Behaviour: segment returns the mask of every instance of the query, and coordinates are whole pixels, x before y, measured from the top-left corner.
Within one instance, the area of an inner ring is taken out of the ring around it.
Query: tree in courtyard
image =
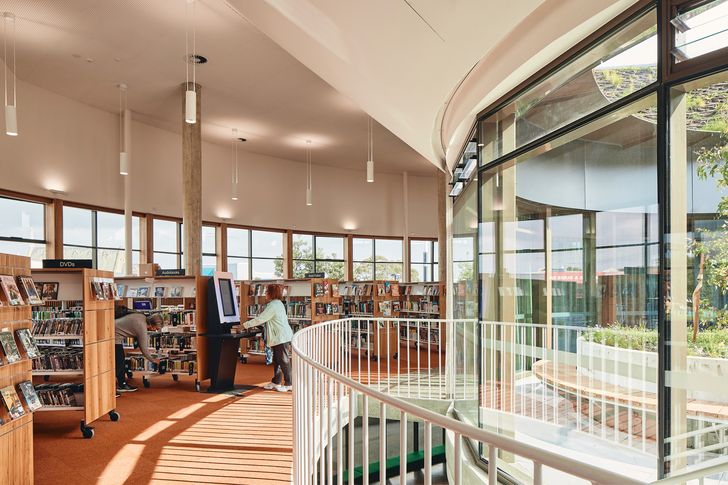
[[[712,308],[710,298],[705,295],[705,288],[712,288],[721,295],[728,293],[728,236],[728,194],[719,200],[716,216],[720,225],[719,230],[697,229],[695,239],[692,243],[692,251],[698,262],[698,272],[692,298],[693,307],[692,340],[696,341],[700,324],[701,308],[709,309],[710,313],[714,315],[716,325],[725,327],[728,323],[728,310],[724,308]],[[699,152],[697,174],[701,180],[714,179],[718,190],[725,190],[728,186],[728,101],[719,106],[716,114],[706,127],[719,130],[718,143],[708,148],[704,148]]]

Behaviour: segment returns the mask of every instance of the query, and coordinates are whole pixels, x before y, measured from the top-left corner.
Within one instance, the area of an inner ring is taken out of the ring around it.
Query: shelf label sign
[[[156,271],[156,276],[185,276],[185,269],[160,269]]]
[[[90,259],[44,259],[42,262],[42,267],[48,269],[70,268],[73,269],[83,268],[92,269],[93,267],[93,261]]]
[[[326,277],[325,272],[312,272],[308,273],[305,273],[305,278],[324,278]]]

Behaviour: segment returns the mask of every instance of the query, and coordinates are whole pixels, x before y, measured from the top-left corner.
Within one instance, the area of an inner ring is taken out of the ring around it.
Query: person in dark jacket
[[[160,316],[155,314],[148,317],[141,313],[135,312],[123,306],[117,306],[115,310],[115,361],[117,384],[117,393],[132,392],[137,391],[136,387],[129,385],[126,381],[125,354],[123,344],[124,340],[128,338],[136,339],[139,350],[146,359],[158,365],[160,364],[160,359],[154,356],[149,349],[149,338],[148,331],[158,331],[162,325],[162,320]]]

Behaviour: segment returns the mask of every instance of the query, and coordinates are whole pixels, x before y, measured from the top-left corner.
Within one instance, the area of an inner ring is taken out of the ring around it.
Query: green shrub
[[[637,327],[631,327],[618,324],[610,327],[591,330],[591,338],[594,342],[625,349],[642,350],[649,352],[656,352],[658,347],[658,338],[657,331],[643,326]],[[728,358],[728,329],[722,328],[702,329],[698,334],[697,342],[693,343],[690,338],[690,328],[687,332],[688,340],[688,355],[693,356],[719,358]],[[589,335],[585,333],[584,338],[590,340]]]

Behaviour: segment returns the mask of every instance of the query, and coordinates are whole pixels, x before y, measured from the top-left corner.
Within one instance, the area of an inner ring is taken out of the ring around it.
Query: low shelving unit
[[[80,423],[81,434],[86,438],[94,437],[94,429],[90,424],[107,414],[112,421],[118,421],[120,416],[116,409],[114,346],[115,342],[114,299],[99,299],[93,288],[94,283],[113,285],[113,273],[90,269],[33,269],[32,276],[37,285],[41,286],[45,283],[57,286],[57,293],[52,300],[46,299],[43,303],[32,307],[32,314],[34,338],[42,353],[42,357],[34,361],[32,374],[36,382],[41,379],[46,382],[34,385],[38,394],[55,393],[62,404],[45,405],[38,411],[47,412],[61,412],[74,411],[83,412],[84,418]]]
[[[141,374],[144,387],[151,387],[151,378],[158,376],[169,375],[176,383],[180,376],[195,376],[195,388],[199,393],[201,380],[199,371],[201,364],[200,347],[205,338],[199,336],[200,330],[198,323],[204,319],[202,313],[204,306],[202,302],[206,297],[206,281],[199,280],[206,277],[184,276],[158,276],[156,277],[122,277],[116,279],[120,302],[131,309],[142,312],[146,315],[158,314],[164,322],[159,332],[149,332],[150,350],[154,355],[167,362],[167,370],[163,375],[144,358],[133,341],[124,342],[127,365],[127,376],[131,377],[136,374]]]

